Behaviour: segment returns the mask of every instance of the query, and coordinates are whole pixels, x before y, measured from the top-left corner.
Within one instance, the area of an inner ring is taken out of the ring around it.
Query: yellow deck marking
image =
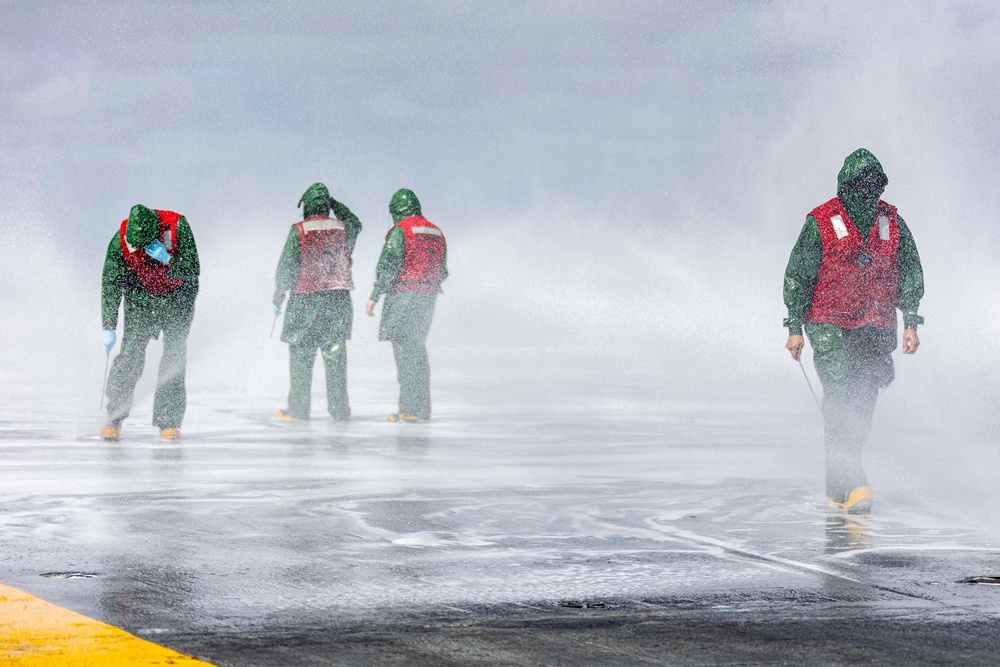
[[[210,666],[210,664],[139,638],[122,630],[57,606],[16,589],[0,585],[0,667],[109,667],[132,665],[179,665],[183,667]]]

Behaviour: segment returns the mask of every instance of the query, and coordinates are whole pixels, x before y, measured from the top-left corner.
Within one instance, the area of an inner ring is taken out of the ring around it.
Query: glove
[[[167,264],[171,258],[169,253],[163,244],[158,239],[146,246],[145,249],[146,254],[163,264]]]
[[[102,337],[102,343],[106,349],[106,352],[109,354],[116,341],[116,330],[104,330]]]
[[[280,315],[281,313],[281,308],[279,305],[275,304],[272,303],[272,309],[275,316],[276,317]]]

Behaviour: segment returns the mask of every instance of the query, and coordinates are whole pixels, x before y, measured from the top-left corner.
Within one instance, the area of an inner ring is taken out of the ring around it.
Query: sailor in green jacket
[[[136,204],[113,236],[107,249],[102,278],[102,299],[103,343],[109,355],[115,342],[119,306],[124,300],[124,328],[121,348],[111,367],[107,383],[108,421],[101,434],[104,440],[118,440],[122,423],[131,410],[135,386],[142,372],[148,343],[163,331],[164,341],[153,408],[152,423],[161,429],[161,439],[178,440],[186,406],[186,341],[192,320],[200,270],[197,248],[187,220],[182,215],[166,210],[154,210]]]
[[[847,157],[838,177],[837,197],[811,211],[792,251],[784,278],[784,300],[789,312],[784,324],[790,331],[786,347],[797,361],[804,346],[803,326],[814,350],[814,363],[824,390],[822,407],[825,425],[827,493],[831,503],[852,513],[869,512],[873,498],[862,465],[862,452],[867,440],[879,390],[888,386],[895,379],[891,353],[897,346],[897,309],[903,313],[902,353],[914,354],[920,345],[916,327],[924,321],[917,313],[924,290],[923,272],[915,243],[908,227],[894,207],[880,199],[888,180],[878,160],[867,150],[861,148]]]
[[[324,183],[313,183],[298,202],[303,208],[303,220],[292,225],[279,261],[272,307],[276,316],[280,314],[286,291],[290,293],[281,339],[289,345],[291,386],[288,397],[288,408],[276,412],[279,420],[305,420],[310,416],[312,371],[318,349],[325,363],[328,410],[334,420],[347,421],[350,417],[346,380],[346,340],[350,338],[353,319],[352,304],[349,291],[353,289],[351,270],[353,249],[363,224],[344,204],[333,199]]]
[[[431,414],[430,373],[426,343],[441,282],[447,278],[447,248],[442,230],[421,215],[421,206],[415,194],[409,189],[399,189],[390,200],[389,208],[394,224],[387,236],[376,270],[376,282],[366,309],[368,316],[374,316],[374,309],[381,295],[386,294],[380,325],[379,339],[392,342],[400,389],[398,412],[388,415],[388,421],[416,422],[429,419]]]

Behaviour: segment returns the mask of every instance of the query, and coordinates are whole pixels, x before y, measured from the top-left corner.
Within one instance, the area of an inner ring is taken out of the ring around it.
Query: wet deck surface
[[[355,405],[356,420],[344,426],[322,417],[306,424],[277,425],[261,410],[233,410],[209,396],[193,399],[182,443],[159,443],[140,410],[115,445],[92,439],[91,423],[42,424],[38,419],[3,423],[0,456],[6,479],[0,498],[0,569],[4,583],[219,665],[426,664],[847,664],[859,663],[995,664],[999,655],[1000,586],[960,583],[967,576],[1000,574],[1000,544],[909,492],[877,489],[876,512],[868,518],[829,512],[820,493],[822,469],[815,450],[800,445],[815,434],[815,423],[704,402],[628,403],[597,419],[589,406],[549,413],[512,408],[476,420],[462,404],[443,402],[427,425],[386,424],[375,405]]]

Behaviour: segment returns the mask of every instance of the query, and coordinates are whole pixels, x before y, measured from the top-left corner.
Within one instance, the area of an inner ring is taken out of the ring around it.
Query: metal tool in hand
[[[274,320],[272,324],[272,328],[270,332],[269,338],[273,338],[273,334],[275,329],[276,324],[278,320],[279,314],[276,314]]]
[[[104,378],[102,386],[100,405],[99,409],[103,410],[103,401],[105,394],[105,389],[107,385],[108,374],[110,361],[110,349],[106,354],[106,363],[104,373]]]
[[[801,361],[801,356],[797,360],[801,370],[816,404],[822,413],[822,407],[818,398],[814,390],[810,380]]]

